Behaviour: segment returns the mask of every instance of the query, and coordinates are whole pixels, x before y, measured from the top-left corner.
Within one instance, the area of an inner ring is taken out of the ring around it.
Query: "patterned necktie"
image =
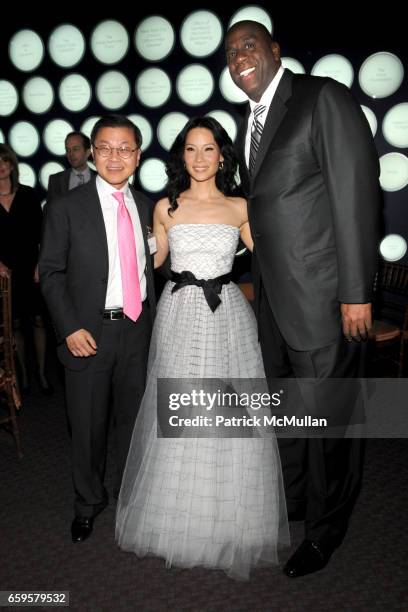
[[[111,193],[119,203],[117,211],[117,236],[121,271],[123,300],[123,311],[125,315],[132,320],[136,321],[142,310],[142,306],[135,239],[132,221],[129,213],[125,205],[124,196],[122,192]]]
[[[85,181],[85,178],[83,173],[77,173],[78,185],[79,186],[83,185]]]
[[[261,138],[262,134],[263,127],[259,119],[267,107],[263,105],[258,105],[254,107],[253,114],[253,119],[251,135],[251,139],[249,161],[249,173],[252,175],[255,165],[256,158],[258,151]]]

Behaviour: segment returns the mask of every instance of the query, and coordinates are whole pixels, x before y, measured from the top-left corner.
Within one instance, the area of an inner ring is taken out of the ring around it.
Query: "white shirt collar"
[[[126,184],[120,189],[117,189],[106,181],[99,175],[97,175],[96,181],[98,192],[99,192],[105,195],[112,195],[112,193],[120,191],[124,193],[125,198],[130,196],[129,184],[127,180]]]
[[[251,110],[252,114],[255,106],[262,105],[266,106],[266,113],[269,108],[277,88],[284,72],[285,68],[281,65],[274,77],[262,95],[262,96],[258,103],[250,99],[249,100]],[[266,116],[264,112],[264,116]]]

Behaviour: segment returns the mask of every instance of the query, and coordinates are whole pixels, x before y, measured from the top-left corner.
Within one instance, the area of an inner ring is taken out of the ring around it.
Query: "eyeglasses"
[[[132,149],[127,147],[112,147],[108,145],[104,145],[98,146],[93,145],[93,148],[98,151],[99,155],[104,158],[110,157],[113,153],[114,149],[121,158],[126,159],[130,158],[135,151],[138,150],[138,146]]]

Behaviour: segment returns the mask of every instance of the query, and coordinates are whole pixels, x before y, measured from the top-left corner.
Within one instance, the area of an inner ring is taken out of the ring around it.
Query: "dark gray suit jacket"
[[[68,369],[79,370],[86,368],[89,360],[76,358],[71,354],[66,345],[65,338],[76,330],[83,328],[89,331],[98,343],[102,325],[108,279],[108,248],[104,220],[96,186],[96,180],[94,176],[88,183],[50,201],[46,210],[39,264],[41,288],[49,309],[59,341],[58,352],[61,361]],[[146,266],[147,294],[153,319],[155,311],[155,296],[152,258],[149,253],[147,238],[148,226],[152,226],[153,203],[141,193],[130,187],[137,207],[143,233],[146,253]]]
[[[254,269],[255,294],[259,301],[260,277],[277,323],[286,342],[297,351],[311,350],[328,345],[337,339],[341,328],[340,303],[365,303],[370,301],[377,260],[381,198],[378,156],[366,118],[347,88],[332,79],[298,75],[285,70],[269,110],[265,123],[253,175],[249,177],[244,154],[245,138],[250,108],[237,140],[242,185],[248,199],[249,219],[255,246]]]
[[[48,184],[47,199],[47,203],[52,199],[65,193],[69,190],[69,184],[71,173],[71,168],[70,168],[63,171],[50,175]],[[91,176],[96,174],[94,170],[90,169]]]

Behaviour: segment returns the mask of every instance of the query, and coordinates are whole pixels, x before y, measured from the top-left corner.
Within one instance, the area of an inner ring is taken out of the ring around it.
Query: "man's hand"
[[[83,329],[80,329],[66,337],[66,341],[68,348],[72,354],[76,357],[87,357],[96,354],[97,350],[97,346],[95,341],[91,334],[87,330]]]
[[[346,304],[342,303],[341,308],[343,332],[347,340],[350,341],[353,339],[357,341],[364,340],[367,338],[367,331],[372,327],[372,320],[371,303],[359,304]]]

